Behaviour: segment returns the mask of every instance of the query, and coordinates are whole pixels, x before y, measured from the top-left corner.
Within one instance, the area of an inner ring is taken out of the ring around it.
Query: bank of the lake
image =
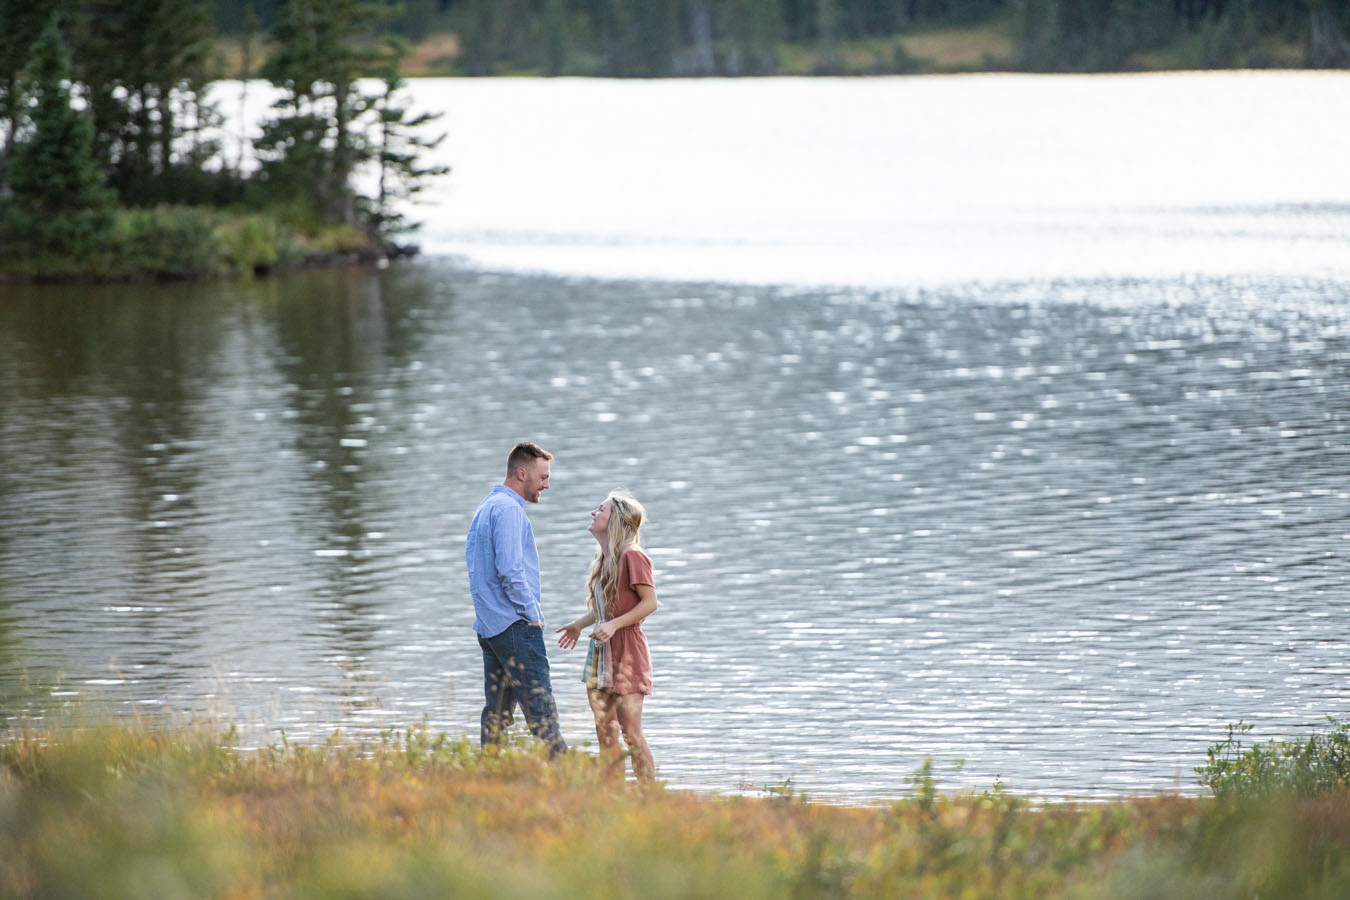
[[[22,247],[0,248],[0,282],[109,282],[196,279],[264,275],[304,268],[370,263],[416,255],[417,246],[384,240],[363,229],[339,223],[291,223],[265,211],[235,210],[185,206],[162,206],[148,209],[114,209],[105,239],[81,251],[26,252]]]
[[[789,39],[771,42],[772,47],[747,72],[745,60],[716,52],[711,71],[673,73],[682,75],[863,76],[890,74],[960,74],[984,72],[1163,72],[1228,69],[1303,69],[1328,67],[1313,54],[1313,41],[1296,28],[1266,29],[1241,9],[1182,24],[1169,18],[1171,13],[1152,10],[1134,15],[1153,15],[1152,30],[1124,9],[1076,17],[1056,13],[1032,25],[1020,5],[1012,5],[964,20],[926,14],[893,31],[856,35],[838,34],[834,40]],[[450,18],[446,27],[431,31],[414,42],[401,67],[405,77],[466,75],[490,56],[492,76],[614,76],[612,59],[581,36],[560,61],[555,55],[529,63],[530,54],[482,46],[482,37],[457,33]],[[226,72],[243,72],[244,49],[238,37],[221,38],[217,52]],[[1040,30],[1034,38],[1027,29]]]
[[[525,748],[484,756],[468,744],[414,728],[357,745],[336,737],[320,748],[281,744],[254,751],[230,749],[230,736],[203,730],[159,730],[143,725],[23,733],[0,744],[0,894],[17,897],[421,897],[654,898],[973,897],[1024,898],[1339,897],[1350,887],[1350,806],[1344,794],[1234,802],[1165,795],[1103,803],[1035,804],[999,788],[948,796],[921,770],[909,796],[892,804],[840,806],[814,802],[782,784],[751,796],[719,796],[617,783],[584,751],[551,766]]]

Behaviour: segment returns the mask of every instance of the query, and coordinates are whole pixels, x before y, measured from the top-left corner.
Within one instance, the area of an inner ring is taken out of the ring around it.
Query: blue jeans
[[[567,749],[560,732],[555,702],[551,689],[549,664],[545,649],[543,628],[516,621],[504,631],[492,637],[478,639],[483,652],[485,691],[485,705],[482,713],[480,739],[483,747],[500,742],[504,733],[514,721],[514,709],[518,702],[532,732],[547,745],[552,757]]]

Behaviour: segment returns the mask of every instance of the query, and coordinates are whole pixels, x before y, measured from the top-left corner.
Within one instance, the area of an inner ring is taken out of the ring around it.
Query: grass
[[[904,47],[910,55],[923,63],[927,70],[950,73],[1006,69],[1012,65],[1016,47],[1016,24],[1012,15],[1005,14],[980,25],[962,27],[952,26],[935,26],[916,29],[903,35]]]
[[[843,42],[837,52],[838,67],[834,74],[859,75],[930,73],[946,74],[1008,70],[1012,65],[1015,43],[1013,31],[1000,22],[978,27],[925,27],[894,36]],[[818,73],[821,65],[819,49],[813,45],[785,45],[780,48],[778,74],[802,76]]]
[[[889,806],[850,807],[816,803],[787,789],[767,789],[764,797],[710,796],[616,782],[587,753],[574,753],[552,766],[527,746],[481,756],[472,745],[415,727],[362,743],[336,736],[323,746],[276,745],[253,751],[234,749],[235,735],[204,729],[164,729],[142,724],[17,733],[0,745],[0,897],[557,898],[1102,897],[1343,897],[1350,889],[1350,803],[1345,792],[1235,800],[1164,796],[1107,803],[1035,805],[1000,788],[979,794],[944,795],[926,768],[913,776],[910,796]]]
[[[438,32],[413,45],[410,52],[402,61],[401,74],[406,77],[441,76],[449,74],[460,52],[460,40],[454,32]],[[239,78],[245,74],[243,41],[238,36],[221,36],[216,39],[213,61],[216,72],[223,78]],[[265,42],[258,41],[251,47],[247,76],[258,78],[269,48]]]
[[[41,280],[112,281],[197,278],[248,274],[307,264],[330,264],[351,259],[373,259],[381,251],[365,233],[355,227],[324,222],[283,211],[258,211],[179,206],[161,206],[150,209],[118,209],[110,214],[108,227],[78,250],[69,245],[53,251],[56,240],[40,241],[37,247],[24,247],[25,232],[16,227],[0,228],[0,282]]]
[[[1199,33],[1184,35],[1155,51],[1136,54],[1129,67],[1141,71],[1168,71],[1222,68],[1287,68],[1298,69],[1307,67],[1307,49],[1302,43],[1278,37],[1267,37],[1257,42],[1256,46],[1232,58],[1224,58],[1220,64],[1213,59],[1213,52],[1206,45],[1205,36]]]

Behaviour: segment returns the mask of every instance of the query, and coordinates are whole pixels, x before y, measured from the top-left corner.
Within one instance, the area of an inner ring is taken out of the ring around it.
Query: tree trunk
[[[1330,5],[1324,0],[1309,0],[1308,51],[1308,64],[1315,68],[1339,68],[1350,64],[1350,43],[1341,31]]]
[[[354,165],[349,104],[352,84],[344,79],[339,79],[334,85],[334,96],[336,107],[334,116],[335,142],[332,159],[331,185],[328,199],[341,222],[348,225],[355,223],[354,201],[349,182]]]
[[[703,76],[715,74],[716,66],[713,48],[711,14],[707,0],[689,0],[689,20],[690,46],[687,59],[688,75]]]
[[[817,11],[818,53],[817,74],[830,75],[839,73],[841,69],[838,44],[839,37],[840,11],[837,0],[818,0]]]
[[[158,90],[158,98],[157,107],[160,114],[158,124],[158,138],[160,155],[159,166],[157,174],[162,174],[168,171],[172,164],[173,142],[176,129],[173,105],[173,87],[169,85],[159,85]]]

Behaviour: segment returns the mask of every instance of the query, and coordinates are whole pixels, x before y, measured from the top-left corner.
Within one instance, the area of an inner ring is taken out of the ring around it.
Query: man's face
[[[529,464],[522,467],[523,475],[521,495],[527,502],[538,503],[542,491],[549,488],[550,466],[550,461],[541,458],[534,460]]]

